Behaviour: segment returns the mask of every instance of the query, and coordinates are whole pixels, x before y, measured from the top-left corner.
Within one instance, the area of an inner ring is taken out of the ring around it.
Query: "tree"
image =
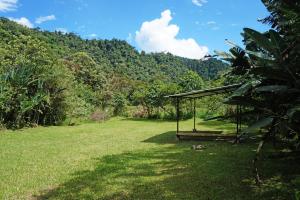
[[[299,26],[300,20],[300,5],[298,1],[274,0],[263,0],[263,2],[272,14],[263,21],[268,22],[277,30],[272,29],[264,33],[260,33],[246,27],[243,34],[244,38],[245,50],[231,43],[234,47],[230,50],[231,54],[226,53],[222,53],[224,59],[231,62],[233,68],[232,73],[241,75],[246,77],[244,84],[237,90],[233,94],[227,101],[228,104],[240,105],[244,105],[253,110],[246,115],[252,114],[253,119],[259,118],[244,131],[245,133],[256,132],[260,129],[264,134],[257,150],[255,161],[257,161],[261,150],[266,140],[272,137],[274,141],[284,141],[285,146],[293,150],[299,150],[300,144],[300,65],[300,43],[299,38],[300,30]],[[256,181],[261,182],[257,172]]]
[[[90,86],[94,91],[103,89],[106,82],[106,78],[104,75],[102,67],[97,64],[87,53],[83,52],[78,52],[68,57],[65,61],[65,63],[70,69],[74,74],[76,78],[79,82],[81,82]]]
[[[170,103],[168,98],[164,97],[170,94],[173,94],[179,91],[178,85],[174,84],[166,84],[160,81],[154,81],[149,85],[141,85],[135,89],[135,90],[132,96],[134,102],[139,105],[142,105],[145,109],[147,111],[148,117],[151,117],[154,113],[155,109],[157,115],[159,111],[159,109],[164,109],[165,106]]]
[[[182,90],[186,92],[189,91],[202,89],[204,86],[204,82],[203,80],[196,72],[189,70],[179,79],[179,84],[182,88]]]
[[[67,106],[65,101],[66,97],[65,91],[68,86],[69,81],[68,72],[64,69],[63,65],[53,58],[49,49],[44,43],[29,36],[24,36],[20,38],[10,41],[6,49],[8,49],[3,59],[0,63],[0,104],[1,122],[5,124],[8,127],[21,127],[28,124],[56,124],[62,121],[66,115]]]
[[[118,93],[113,95],[112,104],[114,109],[113,111],[114,115],[119,115],[124,114],[124,112],[126,108],[127,101],[124,95],[120,93]]]

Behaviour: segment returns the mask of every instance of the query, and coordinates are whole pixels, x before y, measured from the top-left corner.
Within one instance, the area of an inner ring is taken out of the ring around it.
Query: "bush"
[[[53,59],[53,55],[51,55],[51,50],[43,43],[37,40],[27,36],[24,36],[20,39],[11,41],[6,48],[10,49],[0,62],[0,113],[1,120],[6,127],[18,128],[29,125],[36,124],[51,125],[60,123],[65,119],[67,110],[66,97],[69,81],[68,72],[64,66],[57,59]]]
[[[97,110],[91,114],[90,119],[93,121],[99,122],[104,121],[109,119],[110,117],[109,113],[107,111]]]
[[[113,114],[116,115],[121,115],[125,113],[127,101],[124,95],[120,93],[118,93],[113,95],[112,103],[113,109],[114,107]]]

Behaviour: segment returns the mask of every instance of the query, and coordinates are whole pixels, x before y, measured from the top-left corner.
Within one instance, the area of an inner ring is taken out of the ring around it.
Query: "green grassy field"
[[[253,186],[251,162],[257,144],[253,141],[237,145],[233,145],[228,142],[206,142],[176,141],[175,134],[176,122],[170,122],[143,120],[134,120],[119,118],[115,118],[103,123],[91,123],[70,127],[41,127],[16,131],[6,131],[0,132],[0,199],[159,199],[291,199],[295,198],[297,184],[295,177],[299,170],[291,168],[295,161],[291,160],[273,163],[267,160],[263,164],[265,184],[260,188]],[[197,129],[222,130],[229,132],[234,130],[234,125],[221,122],[199,122]],[[202,151],[196,151],[191,149],[192,144],[202,144],[207,147]],[[192,128],[192,120],[182,122],[181,127],[188,130]],[[288,172],[283,179],[282,174],[288,170]]]

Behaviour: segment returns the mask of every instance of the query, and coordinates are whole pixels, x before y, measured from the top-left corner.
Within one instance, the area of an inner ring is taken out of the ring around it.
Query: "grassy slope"
[[[8,131],[0,133],[0,198],[9,199],[102,199],[257,199],[268,198],[273,195],[278,196],[277,191],[281,192],[282,198],[286,198],[289,193],[285,194],[281,190],[287,191],[284,184],[280,185],[277,189],[266,187],[265,191],[258,190],[250,187],[252,151],[257,144],[242,144],[238,146],[223,142],[177,142],[173,131],[177,125],[173,122],[165,122],[137,120],[139,121],[116,118],[104,123],[94,123],[71,127],[42,127],[12,132]],[[206,124],[198,123],[198,129],[211,129],[212,126],[229,131],[235,126],[213,122]],[[202,143],[208,147],[202,152],[191,150],[190,146],[195,143]],[[182,127],[191,128],[191,121],[182,122]],[[272,177],[274,173],[269,171],[268,177]]]

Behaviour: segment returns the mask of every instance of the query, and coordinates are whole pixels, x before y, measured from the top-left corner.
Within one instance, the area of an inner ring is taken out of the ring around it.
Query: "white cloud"
[[[195,5],[200,7],[203,6],[204,3],[207,3],[207,0],[192,0],[192,3]]]
[[[170,24],[171,19],[172,21],[171,10],[166,10],[161,13],[161,17],[157,19],[151,21],[147,21],[143,23],[139,31],[136,32],[135,40],[139,47],[143,50],[147,52],[168,52],[178,56],[190,58],[195,59],[200,59],[204,57],[208,52],[208,48],[205,46],[200,46],[195,40],[191,38],[185,39],[180,39],[176,38],[179,32],[179,27],[174,24]]]
[[[0,0],[0,11],[3,11],[4,12],[16,10],[17,6],[18,0]]]
[[[56,28],[55,31],[60,32],[64,34],[68,33],[68,30],[65,28]]]
[[[44,16],[38,17],[35,21],[36,24],[40,24],[44,22],[49,21],[56,20],[56,19],[55,15],[50,15],[48,16]]]
[[[87,35],[87,37],[92,38],[96,38],[98,35],[94,33]]]
[[[26,18],[26,17],[23,17],[19,18],[8,18],[13,21],[14,21],[19,24],[25,26],[29,28],[33,28],[34,27],[32,23],[30,22],[31,21]]]

